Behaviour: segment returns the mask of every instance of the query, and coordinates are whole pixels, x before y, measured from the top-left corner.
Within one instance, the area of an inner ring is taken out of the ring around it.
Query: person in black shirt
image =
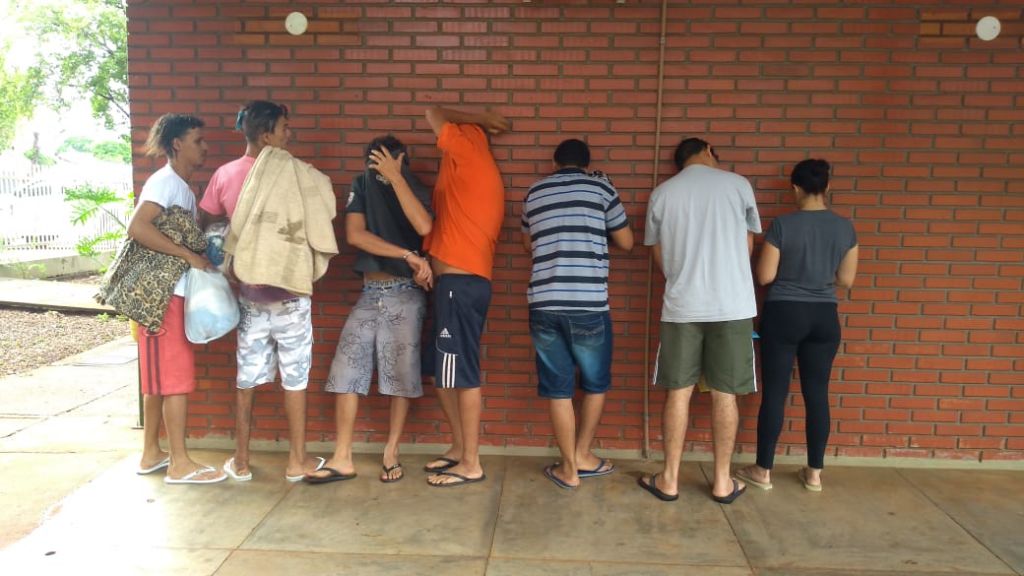
[[[364,285],[361,296],[348,317],[339,340],[325,389],[338,395],[336,402],[337,441],[335,451],[322,470],[305,475],[306,483],[317,484],[350,479],[356,476],[352,455],[353,434],[360,395],[368,394],[375,365],[380,393],[391,396],[389,436],[384,450],[381,482],[399,481],[404,474],[399,458],[399,442],[412,398],[422,396],[420,341],[422,324],[426,309],[425,289],[430,289],[433,279],[430,265],[419,253],[423,238],[432,229],[431,192],[409,170],[405,146],[392,135],[374,139],[366,149],[367,167],[353,182],[346,208],[346,239],[358,252],[354,270],[363,277]]]

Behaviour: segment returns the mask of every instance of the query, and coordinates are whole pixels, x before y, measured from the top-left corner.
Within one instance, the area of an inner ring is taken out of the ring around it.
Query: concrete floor
[[[1018,471],[831,467],[824,473],[825,491],[814,495],[800,486],[793,466],[779,466],[772,492],[752,488],[731,506],[718,505],[709,498],[709,463],[685,463],[681,499],[663,504],[634,485],[637,474],[658,469],[655,462],[621,461],[612,476],[587,480],[578,492],[557,489],[540,472],[550,458],[484,456],[488,482],[457,488],[428,488],[420,470],[428,455],[403,455],[407,477],[389,486],[376,480],[380,467],[376,455],[358,456],[359,479],[321,486],[291,485],[283,479],[285,453],[261,452],[254,455],[254,481],[203,486],[165,486],[160,476],[135,476],[140,431],[135,431],[134,362],[124,360],[124,344],[110,346],[68,363],[0,381],[0,574],[121,574],[216,575],[282,574],[625,575],[758,575],[1024,574],[1024,473]],[[222,463],[226,451],[195,450],[197,461]]]

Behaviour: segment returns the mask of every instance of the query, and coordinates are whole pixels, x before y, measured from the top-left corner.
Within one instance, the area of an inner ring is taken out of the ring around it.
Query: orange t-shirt
[[[424,238],[424,249],[439,260],[490,280],[492,276],[493,260],[504,216],[504,189],[500,174],[489,148],[487,137],[478,125],[445,123],[437,140],[437,146],[443,153],[433,199],[435,218],[431,233]]]

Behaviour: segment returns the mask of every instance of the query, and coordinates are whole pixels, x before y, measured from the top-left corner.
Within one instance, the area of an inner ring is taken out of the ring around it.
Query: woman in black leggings
[[[796,164],[791,174],[791,181],[799,211],[775,218],[768,231],[757,268],[758,281],[763,285],[770,285],[763,308],[760,325],[763,390],[758,423],[757,464],[738,470],[737,476],[753,485],[766,490],[772,487],[771,476],[777,441],[783,426],[785,405],[789,393],[794,357],[798,365],[806,415],[807,467],[800,470],[800,478],[805,488],[816,492],[822,490],[820,477],[830,426],[828,387],[832,364],[839,346],[841,333],[837,310],[836,286],[847,288],[853,284],[858,260],[858,246],[852,222],[827,209],[825,198],[829,188],[830,165],[825,160],[809,159]]]

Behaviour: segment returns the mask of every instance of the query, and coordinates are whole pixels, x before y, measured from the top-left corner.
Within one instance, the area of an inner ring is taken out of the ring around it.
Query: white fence
[[[42,167],[21,163],[0,167],[0,261],[25,261],[43,257],[50,257],[76,254],[75,246],[82,239],[117,230],[121,227],[113,216],[101,211],[83,224],[72,224],[73,206],[65,200],[65,190],[85,184],[96,188],[103,187],[112,189],[124,197],[128,197],[132,191],[131,166],[105,163],[101,166],[65,165]],[[126,224],[132,210],[125,203],[107,206]],[[115,242],[108,242],[97,246],[98,251],[115,250]]]

